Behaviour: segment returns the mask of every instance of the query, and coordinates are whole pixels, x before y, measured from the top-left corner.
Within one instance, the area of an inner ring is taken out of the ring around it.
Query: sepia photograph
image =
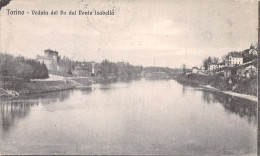
[[[0,155],[148,155],[209,156],[232,155],[254,156],[258,155],[258,90],[259,22],[260,3],[256,0],[65,0],[0,0]]]

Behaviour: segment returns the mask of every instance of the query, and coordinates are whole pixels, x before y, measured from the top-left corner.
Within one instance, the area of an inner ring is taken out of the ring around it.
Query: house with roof
[[[246,65],[244,65],[237,67],[237,75],[238,75],[245,78],[249,78],[257,75],[257,71],[258,72],[256,67],[254,65],[250,64]]]
[[[257,68],[253,65],[250,65],[246,67],[245,70],[250,71],[257,72]]]
[[[242,78],[249,78],[257,75],[258,71],[256,65],[257,64],[257,60],[254,60],[243,64],[239,66],[229,67],[232,72],[231,74],[234,75],[236,75]],[[228,69],[226,70],[225,68],[226,71],[230,69]]]
[[[242,65],[243,63],[243,58],[241,54],[239,53],[233,53],[229,54],[226,58],[225,63],[226,66],[231,67],[235,66],[236,65]]]
[[[250,45],[249,54],[252,55],[257,56],[258,53],[256,49],[258,48],[256,48],[257,46],[253,44]]]
[[[249,52],[250,56],[251,55],[257,56],[257,50],[255,49],[250,49]]]
[[[60,59],[59,55],[58,57],[58,52],[50,49],[46,49],[48,50],[44,50],[44,55],[42,56],[38,55],[36,56],[36,60],[40,62],[45,64],[47,68],[50,73],[58,71],[57,70],[58,63]]]

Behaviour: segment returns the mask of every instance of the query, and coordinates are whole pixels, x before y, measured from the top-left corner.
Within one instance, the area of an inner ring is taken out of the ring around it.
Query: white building
[[[218,69],[218,64],[212,63],[213,64],[209,64],[208,69],[208,70],[213,71],[217,69]]]
[[[237,54],[232,54],[234,55],[229,55],[226,59],[226,66],[232,67],[236,65],[242,65],[243,63],[243,57],[242,56]]]

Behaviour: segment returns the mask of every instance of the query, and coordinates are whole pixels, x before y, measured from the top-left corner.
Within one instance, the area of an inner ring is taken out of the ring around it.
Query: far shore
[[[93,84],[99,84],[103,82],[121,80],[113,77],[106,79],[99,77],[68,77],[56,76],[50,75],[52,76],[48,79],[33,80],[30,82],[26,83],[25,87],[23,89],[16,91],[19,93],[20,97],[22,97],[26,95],[35,94],[54,92],[68,90],[78,88],[88,88],[93,86]],[[227,90],[222,90],[214,87],[209,84],[205,83],[206,82],[201,83],[199,79],[192,79],[184,78],[184,76],[181,80],[177,78],[176,81],[183,83],[189,83],[189,82],[198,86],[202,88],[203,89],[219,92],[233,96],[249,100],[256,102],[258,101],[257,96],[252,95],[248,95]]]

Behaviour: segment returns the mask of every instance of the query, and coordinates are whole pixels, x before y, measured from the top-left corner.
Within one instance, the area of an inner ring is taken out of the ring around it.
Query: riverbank
[[[181,83],[186,83],[200,86],[201,87],[215,91],[219,91],[229,95],[240,97],[246,99],[257,102],[257,78],[255,78],[244,80],[234,83],[234,81],[231,85],[228,81],[229,81],[229,79],[225,79],[222,77],[214,76],[210,76],[195,74],[191,74],[187,75],[181,75],[176,78],[177,81]]]
[[[219,91],[229,95],[236,96],[254,101],[257,101],[257,79],[251,79],[232,85],[229,84],[227,80],[223,79],[222,77],[210,76],[195,74],[190,74],[188,75],[181,75],[175,78],[179,82],[181,83],[197,85],[210,90]],[[58,91],[66,90],[76,88],[80,88],[89,87],[93,84],[111,82],[118,81],[122,81],[116,77],[110,77],[106,79],[102,77],[61,77],[53,79],[55,78],[36,80],[32,80],[34,81],[24,83],[20,89],[15,90],[20,96],[31,94],[35,94],[51,92]]]
[[[17,91],[20,95],[20,96],[30,94],[35,94],[49,92],[59,91],[71,89],[75,88],[75,85],[69,82],[63,81],[37,81],[35,82],[31,82],[25,83],[23,88],[22,89]]]
[[[11,89],[13,90],[19,94],[19,97],[23,97],[25,95],[32,94],[36,94],[43,93],[60,91],[77,88],[91,87],[91,85],[99,83],[104,83],[108,82],[115,81],[118,79],[113,77],[105,79],[102,77],[63,77],[59,76],[54,78],[52,75],[51,78],[47,79],[36,79],[29,82],[27,82],[23,83],[21,87],[16,89]],[[1,96],[1,92],[0,94]]]
[[[212,91],[223,92],[221,93],[227,94],[229,95],[238,97],[249,100],[256,102],[258,101],[258,98],[255,96],[249,95],[238,93],[231,91],[222,91],[213,87],[209,85],[203,86],[204,85],[200,85],[200,87],[211,90]]]

